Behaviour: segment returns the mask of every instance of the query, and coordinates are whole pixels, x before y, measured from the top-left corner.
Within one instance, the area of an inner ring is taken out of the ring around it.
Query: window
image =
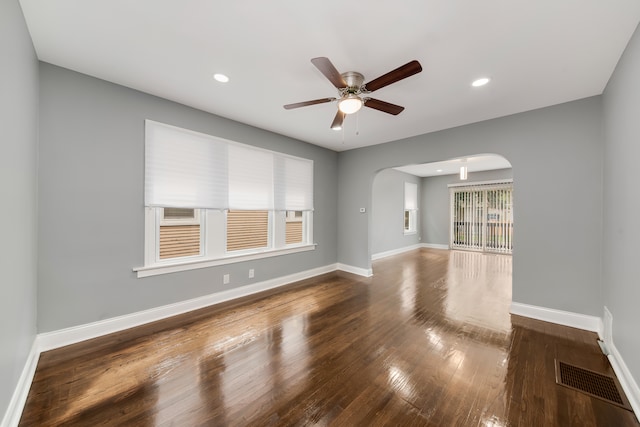
[[[227,251],[232,251],[263,248],[269,247],[269,211],[227,211],[227,224],[226,228],[227,236]]]
[[[417,184],[413,183],[405,182],[404,195],[404,234],[415,234],[417,231],[417,208],[418,204],[417,193]]]
[[[165,266],[190,265],[195,268],[245,260],[248,255],[253,258],[312,249],[313,161],[213,137],[147,120],[145,128],[145,266],[136,269],[139,277],[184,269],[166,269]]]
[[[182,208],[159,208],[159,213],[161,217],[159,225],[159,259],[177,258],[197,255],[201,255],[201,233],[202,229],[200,221],[199,210]]]
[[[162,219],[162,225],[183,225],[185,224],[190,225],[194,224],[199,224],[199,211],[195,209],[181,208],[164,208],[162,211],[163,218]]]
[[[451,212],[451,224],[450,245],[451,249],[461,249],[512,254],[513,242],[513,187],[511,182],[491,182],[466,186],[455,186],[450,188]]]
[[[285,236],[286,244],[292,244],[301,243],[304,241],[303,226],[303,211],[287,211]]]

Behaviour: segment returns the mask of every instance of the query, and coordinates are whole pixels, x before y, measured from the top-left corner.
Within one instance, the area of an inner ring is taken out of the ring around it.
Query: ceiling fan
[[[372,92],[423,71],[420,63],[416,60],[411,61],[365,84],[363,75],[359,72],[351,71],[340,74],[327,57],[318,57],[310,60],[319,70],[338,90],[339,97],[325,98],[284,105],[286,110],[318,104],[338,101],[338,110],[330,128],[337,130],[341,129],[346,115],[357,112],[363,105],[389,114],[396,115],[403,111],[404,107],[365,96]]]

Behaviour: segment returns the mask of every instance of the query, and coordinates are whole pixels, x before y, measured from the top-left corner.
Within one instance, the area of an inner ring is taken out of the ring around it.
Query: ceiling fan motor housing
[[[361,88],[364,82],[364,76],[360,73],[352,71],[346,72],[341,74],[341,75],[348,86],[344,90],[344,94],[358,94],[363,92]]]

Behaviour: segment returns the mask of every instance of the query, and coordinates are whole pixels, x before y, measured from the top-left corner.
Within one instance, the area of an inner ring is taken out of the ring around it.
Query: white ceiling
[[[640,19],[640,0],[481,0],[322,1],[252,0],[220,1],[202,0],[20,0],[39,59],[251,125],[339,151],[394,140],[600,94]],[[423,72],[374,92],[373,97],[407,107],[398,117],[367,108],[346,119],[344,132],[329,129],[337,108],[335,102],[286,111],[281,107],[286,104],[337,95],[334,87],[310,62],[311,57],[327,56],[339,71],[359,71],[367,82],[415,58],[423,65]],[[479,76],[490,76],[491,84],[473,89],[469,83]],[[217,83],[211,75],[222,72],[230,77],[230,83]]]
[[[459,174],[461,166],[466,165],[468,173],[490,170],[504,169],[512,167],[509,161],[502,156],[487,154],[445,161],[435,162],[424,164],[419,164],[393,168],[393,169],[420,177],[425,177],[456,174]]]

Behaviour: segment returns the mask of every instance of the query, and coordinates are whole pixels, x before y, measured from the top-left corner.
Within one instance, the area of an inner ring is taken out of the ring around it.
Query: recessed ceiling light
[[[444,170],[440,169],[437,169],[436,173],[437,172],[441,172]]]
[[[491,79],[484,77],[486,78],[480,78],[472,82],[472,86],[474,87],[478,87],[486,85],[490,80]]]
[[[223,83],[225,83],[229,81],[229,77],[223,74],[218,73],[213,76],[216,81]]]

